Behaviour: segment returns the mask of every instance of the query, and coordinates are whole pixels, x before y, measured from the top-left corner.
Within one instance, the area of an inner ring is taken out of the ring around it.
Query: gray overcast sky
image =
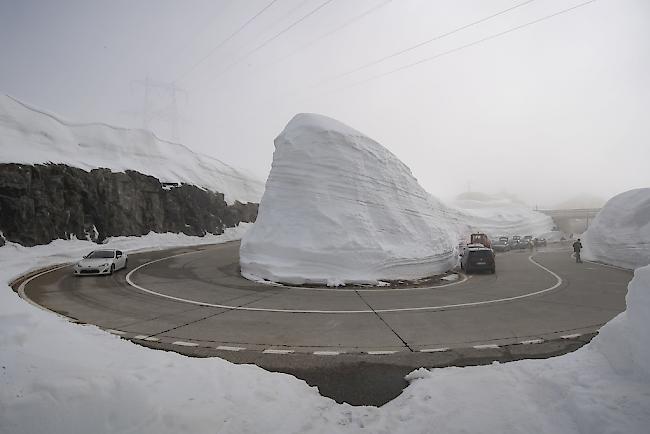
[[[600,0],[555,17],[371,81],[363,81],[579,4],[585,0],[536,0],[499,16],[351,74],[344,74],[381,58],[527,1],[523,0],[332,0],[284,33],[280,32],[327,0],[277,0],[235,36],[227,39],[271,0],[113,1],[0,1],[0,91],[73,120],[106,122],[135,128],[143,125],[144,88],[133,82],[148,77],[160,83],[174,83],[188,92],[177,94],[180,119],[178,138],[192,149],[246,169],[265,180],[272,159],[273,139],[296,112],[315,112],[336,118],[382,143],[410,167],[425,189],[440,197],[449,197],[470,188],[491,193],[505,191],[517,194],[532,205],[550,206],[582,192],[606,198],[633,187],[650,187],[650,3],[646,0]],[[150,126],[160,137],[174,138],[170,95],[159,88],[151,93],[151,107],[159,114]]]

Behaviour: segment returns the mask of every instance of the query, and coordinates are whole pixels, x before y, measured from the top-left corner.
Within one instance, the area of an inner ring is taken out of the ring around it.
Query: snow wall
[[[583,257],[585,259],[597,261],[632,269],[650,264],[650,188],[641,188],[622,193],[609,200],[594,219],[589,228],[581,237],[584,248]]]
[[[242,276],[296,284],[309,283],[339,284],[346,282],[373,283],[380,279],[412,279],[445,271],[454,266],[457,260],[455,227],[445,218],[446,208],[420,187],[408,168],[384,147],[361,133],[335,120],[315,114],[299,114],[292,119],[276,140],[272,167],[260,205],[256,223],[242,240],[240,255]]]
[[[447,204],[459,211],[461,220],[471,228],[486,233],[492,238],[516,235],[524,236],[529,235],[546,237],[554,226],[552,218],[544,214],[532,210],[525,204],[508,197],[502,197],[473,192],[471,196],[465,194],[451,202]]]
[[[101,123],[79,124],[64,121],[53,115],[30,107],[9,96],[0,95],[0,163],[42,164],[59,163],[86,170],[98,168],[108,168],[115,172],[131,170],[156,177],[162,182],[185,183],[224,194],[224,198],[230,205],[237,201],[258,203],[265,187],[261,181],[212,157],[195,153],[183,145],[162,140],[149,131],[116,127]]]
[[[333,285],[348,283],[374,283],[382,279],[415,279],[444,272],[457,264],[457,244],[473,231],[480,230],[495,235],[506,233],[538,234],[550,230],[553,226],[550,218],[517,205],[503,208],[504,203],[465,204],[466,210],[448,207],[425,191],[418,183],[407,166],[381,145],[363,134],[333,119],[313,114],[299,114],[292,119],[276,140],[272,167],[260,205],[256,224],[241,241],[240,262],[243,276],[253,280],[265,280],[295,284],[314,283]]]

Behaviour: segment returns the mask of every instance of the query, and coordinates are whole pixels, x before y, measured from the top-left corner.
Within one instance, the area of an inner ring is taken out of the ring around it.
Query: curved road
[[[399,393],[404,385],[403,375],[418,366],[461,366],[534,357],[547,357],[571,351],[587,342],[603,324],[625,309],[626,288],[632,273],[592,263],[576,264],[566,251],[549,249],[534,253],[519,251],[497,255],[497,274],[463,276],[456,282],[444,282],[412,288],[311,288],[274,286],[251,282],[239,276],[238,241],[219,245],[134,254],[129,256],[129,269],[107,277],[73,277],[69,266],[53,270],[22,281],[20,291],[26,299],[79,322],[94,324],[141,344],[197,356],[217,355],[235,362],[254,363],[271,370],[289,372],[319,387],[323,394],[354,404],[382,404]]]

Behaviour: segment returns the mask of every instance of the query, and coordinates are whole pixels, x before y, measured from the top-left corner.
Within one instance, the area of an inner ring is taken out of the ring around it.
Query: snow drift
[[[237,200],[241,202],[259,202],[263,191],[263,182],[214,158],[195,153],[183,145],[162,140],[149,131],[120,128],[101,123],[85,124],[75,124],[61,120],[52,115],[30,107],[6,95],[0,95],[0,163],[17,163],[28,164],[59,163],[87,170],[98,168],[107,168],[117,172],[132,170],[158,178],[161,182],[186,183],[224,194],[225,200],[230,204]]]
[[[242,240],[240,255],[242,276],[296,284],[313,283],[375,282],[379,279],[417,278],[445,271],[456,264],[456,231],[445,217],[446,208],[420,187],[408,168],[381,145],[357,131],[335,120],[315,114],[299,114],[292,119],[276,140],[272,167],[260,205],[256,223]]]
[[[474,230],[485,232],[492,238],[500,236],[525,235],[541,236],[550,232],[554,225],[552,218],[544,214],[532,210],[522,202],[506,196],[491,195],[473,192],[460,195],[453,201],[449,205],[461,212],[461,219]]]
[[[622,193],[609,200],[594,219],[589,228],[581,237],[584,247],[583,258],[597,261],[632,269],[650,264],[650,188],[641,188]]]
[[[509,199],[489,198],[460,200],[448,207],[422,189],[408,167],[381,145],[359,132],[335,120],[315,114],[299,114],[292,119],[276,140],[272,168],[259,209],[256,225],[242,240],[240,255],[242,275],[253,280],[261,279],[295,284],[308,283],[323,283],[332,284],[376,282],[381,279],[414,279],[443,272],[455,266],[457,261],[456,246],[473,231],[486,232],[493,236],[516,233],[537,235],[549,231],[553,227],[551,219]]]

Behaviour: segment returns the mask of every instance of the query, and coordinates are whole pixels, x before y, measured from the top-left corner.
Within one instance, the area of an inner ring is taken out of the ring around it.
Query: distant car
[[[495,258],[493,250],[480,245],[468,245],[461,258],[461,269],[468,273],[475,271],[488,271],[493,274],[495,273]]]
[[[532,242],[533,238],[533,236],[531,235],[526,235],[525,237],[524,235],[523,241],[527,243]]]
[[[547,245],[547,240],[544,238],[534,238],[533,242],[534,246],[539,247],[541,246],[546,247]]]
[[[509,237],[505,236],[501,236],[497,239],[500,241],[504,241],[502,242],[508,243],[509,241]]]
[[[73,266],[73,271],[74,275],[93,275],[112,274],[116,271],[127,267],[128,258],[126,253],[119,250],[109,249],[104,249],[100,250],[96,250],[89,253]]]
[[[493,242],[492,245],[492,249],[496,252],[506,252],[511,250],[511,248],[510,244],[506,241],[505,241],[500,238],[499,240]]]
[[[513,235],[515,236],[512,236],[512,241],[515,242],[521,242],[521,236],[517,235]]]

